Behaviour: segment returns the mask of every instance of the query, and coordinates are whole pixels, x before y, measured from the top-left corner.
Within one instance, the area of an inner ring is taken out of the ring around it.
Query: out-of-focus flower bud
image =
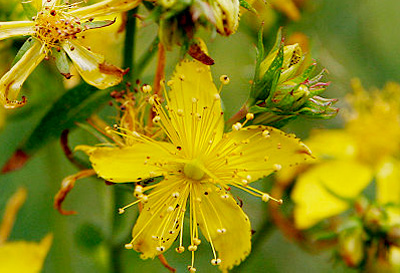
[[[344,224],[348,226],[341,230],[339,234],[339,254],[347,265],[347,266],[351,267],[355,267],[359,266],[362,262],[365,256],[364,243],[366,235],[362,227],[362,223],[355,219],[350,219],[347,224]]]
[[[372,232],[377,233],[386,225],[388,219],[387,218],[387,214],[380,208],[376,206],[371,206],[366,212],[364,216],[364,226],[369,230]]]
[[[305,57],[300,46],[296,44],[284,46],[281,31],[278,32],[276,43],[268,55],[264,58],[261,30],[258,46],[257,62],[254,79],[249,98],[246,105],[250,112],[257,114],[253,123],[260,124],[276,125],[275,122],[282,122],[300,116],[315,118],[328,119],[333,117],[337,114],[338,109],[332,106],[337,102],[337,99],[328,99],[318,96],[325,90],[329,83],[321,81],[324,75],[325,69],[315,76],[312,76],[317,64],[313,63],[309,64]]]

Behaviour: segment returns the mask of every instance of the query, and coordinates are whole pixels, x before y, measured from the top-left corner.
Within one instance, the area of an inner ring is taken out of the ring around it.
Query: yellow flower
[[[141,252],[141,258],[152,258],[168,249],[179,235],[177,252],[181,253],[185,250],[183,238],[184,222],[186,211],[189,216],[190,242],[186,249],[192,252],[192,261],[188,271],[194,272],[194,253],[201,242],[199,232],[199,228],[211,246],[213,254],[212,265],[219,265],[221,270],[227,270],[238,264],[251,252],[251,231],[249,219],[236,202],[230,191],[230,186],[241,189],[266,201],[273,198],[248,184],[281,169],[311,158],[309,149],[295,137],[273,128],[264,126],[252,126],[244,127],[238,123],[233,126],[233,131],[223,134],[224,122],[219,92],[213,83],[209,67],[196,61],[184,61],[178,65],[172,78],[167,84],[171,88],[166,97],[166,107],[162,106],[159,98],[152,96],[149,100],[157,114],[152,121],[159,125],[167,137],[168,141],[158,141],[137,132],[122,127],[118,133],[134,140],[128,145],[120,147],[100,147],[78,146],[77,150],[82,150],[88,154],[93,167],[97,174],[104,179],[115,183],[136,182],[135,195],[138,200],[121,209],[121,213],[128,207],[140,202],[144,205],[132,232],[133,240],[125,247]],[[163,176],[162,182],[150,184],[148,179]]]
[[[41,271],[43,264],[51,245],[52,241],[52,235],[48,235],[39,242],[31,242],[23,241],[7,242],[0,246],[0,272],[27,273],[37,273]]]
[[[0,272],[25,273],[36,273],[40,272],[52,242],[52,235],[50,234],[43,238],[40,243],[23,241],[6,241],[7,238],[11,230],[18,211],[25,201],[27,193],[25,189],[21,188],[9,199],[0,227]]]
[[[123,70],[105,62],[104,56],[92,52],[77,41],[83,38],[82,33],[89,29],[107,26],[113,21],[93,21],[94,17],[101,16],[130,9],[138,5],[140,0],[131,1],[113,0],[108,0],[77,9],[74,4],[68,5],[60,5],[60,0],[44,0],[40,10],[30,21],[0,22],[0,40],[17,36],[30,36],[21,50],[22,56],[17,57],[17,62],[0,80],[0,101],[6,109],[22,106],[25,102],[24,96],[22,101],[17,100],[19,92],[25,80],[38,64],[51,53],[56,57],[56,63],[60,71],[66,78],[70,77],[66,55],[67,54],[76,67],[79,73],[86,82],[98,88],[103,89],[117,84],[122,80]]]
[[[376,201],[380,204],[400,204],[400,162],[398,158],[400,150],[400,84],[390,83],[381,91],[377,90],[368,94],[356,79],[353,83],[354,94],[349,98],[353,111],[347,114],[347,123],[345,129],[319,131],[314,133],[306,143],[313,151],[319,161],[299,176],[292,193],[292,198],[296,205],[294,210],[296,226],[301,229],[309,228],[324,219],[344,212],[374,178],[377,185]]]

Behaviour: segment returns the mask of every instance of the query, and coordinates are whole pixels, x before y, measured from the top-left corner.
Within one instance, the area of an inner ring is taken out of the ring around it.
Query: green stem
[[[124,69],[129,67],[130,69],[126,76],[128,80],[128,81],[132,80],[133,71],[135,70],[134,58],[135,56],[135,41],[136,27],[136,23],[137,19],[136,19],[135,15],[137,12],[138,8],[135,8],[135,9],[128,11],[126,15],[127,17],[125,29],[125,34],[124,49],[123,56],[124,54],[123,65]]]
[[[134,79],[139,78],[147,66],[150,62],[150,61],[155,55],[157,53],[159,40],[158,36],[156,36],[156,37],[152,42],[151,44],[136,63],[135,67],[136,69],[132,72],[134,73],[132,78]]]

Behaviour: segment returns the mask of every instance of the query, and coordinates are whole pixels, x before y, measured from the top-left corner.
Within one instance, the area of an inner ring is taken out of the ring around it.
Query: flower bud
[[[360,222],[357,226],[350,227],[341,231],[339,235],[339,253],[342,258],[346,264],[350,267],[355,267],[359,266],[362,262],[364,258],[365,253],[364,252],[364,240],[365,234]]]
[[[281,123],[286,120],[292,119],[298,116],[303,116],[311,118],[319,118],[326,119],[334,117],[337,113],[338,109],[332,106],[337,102],[337,99],[328,99],[318,96],[325,90],[329,83],[320,81],[324,75],[325,69],[315,76],[312,76],[317,63],[308,64],[300,46],[296,44],[284,46],[281,31],[279,31],[277,37],[276,42],[273,48],[265,58],[262,55],[264,50],[261,37],[259,39],[256,71],[251,89],[250,98],[246,104],[246,108],[257,116],[252,124],[261,124],[278,126],[277,123]]]

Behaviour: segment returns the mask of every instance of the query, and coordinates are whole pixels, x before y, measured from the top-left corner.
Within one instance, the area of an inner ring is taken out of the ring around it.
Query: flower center
[[[200,161],[196,159],[195,158],[194,160],[187,162],[184,167],[184,172],[185,176],[191,179],[196,180],[201,180],[204,176],[205,172],[203,170],[204,167]]]
[[[66,15],[61,10],[57,10],[46,8],[38,13],[35,19],[35,37],[41,41],[48,49],[58,46],[61,42],[67,39],[75,39],[78,37],[76,35],[84,30],[84,28],[77,19]]]

